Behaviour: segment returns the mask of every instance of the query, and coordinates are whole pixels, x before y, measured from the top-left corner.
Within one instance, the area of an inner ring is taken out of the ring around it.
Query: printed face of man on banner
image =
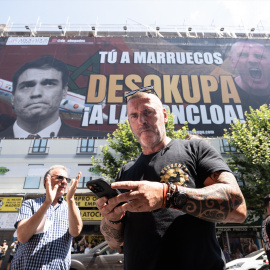
[[[233,68],[237,69],[239,76],[234,79],[238,86],[250,94],[258,96],[265,96],[270,94],[270,53],[268,49],[262,44],[250,41],[241,41],[234,43],[231,49],[230,61]]]
[[[32,127],[33,122],[42,121],[46,121],[48,125],[56,121],[59,116],[59,106],[61,101],[66,95],[67,91],[67,87],[62,85],[61,72],[56,70],[52,68],[48,69],[36,69],[32,68],[34,69],[29,69],[23,72],[19,78],[16,90],[12,97],[12,104],[17,117],[18,124],[23,127],[28,124]]]

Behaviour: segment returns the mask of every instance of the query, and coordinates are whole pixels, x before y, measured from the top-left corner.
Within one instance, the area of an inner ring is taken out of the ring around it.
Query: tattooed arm
[[[121,247],[119,246],[123,246],[123,240],[124,242],[123,235],[123,224],[112,224],[105,218],[103,218],[101,222],[100,229],[110,247],[110,248],[115,249]]]
[[[186,205],[181,210],[188,214],[198,218],[213,222],[235,222],[239,223],[244,222],[246,215],[246,207],[245,200],[235,178],[232,173],[224,171],[220,171],[214,173],[204,181],[204,188],[190,188],[179,186],[177,188],[184,190],[188,198]],[[125,211],[136,212],[146,212],[155,210],[161,208],[163,204],[163,187],[162,183],[142,180],[140,181],[129,181],[117,182],[110,184],[114,188],[130,190],[129,191],[108,200],[108,206],[113,205],[114,209],[114,213],[118,212],[118,220],[119,218],[119,213],[123,214]],[[103,234],[110,238],[114,237],[114,241],[120,243],[120,234],[121,230],[118,226],[118,232],[114,231],[116,225],[111,225],[105,219],[106,225],[103,223]],[[116,207],[120,202],[129,202],[117,207]],[[107,208],[105,204],[101,211]],[[106,216],[101,212],[104,217]],[[110,230],[106,227],[109,226]],[[115,218],[114,214],[112,217]]]
[[[118,248],[119,246],[123,245],[123,225],[122,223],[112,224],[109,220],[113,222],[120,220],[124,217],[125,213],[126,212],[122,211],[120,207],[116,207],[119,203],[115,203],[111,200],[109,200],[105,197],[101,197],[103,198],[98,199],[96,203],[97,206],[100,211],[102,216],[104,217],[101,222],[100,227],[101,233],[104,235],[105,239],[109,245],[112,249]]]
[[[216,172],[206,179],[204,183],[205,187],[200,189],[181,188],[186,192],[188,198],[187,203],[181,210],[186,213],[191,215],[208,221],[217,222],[244,222],[246,215],[246,207],[245,200],[233,174],[229,172],[221,171],[220,172]]]

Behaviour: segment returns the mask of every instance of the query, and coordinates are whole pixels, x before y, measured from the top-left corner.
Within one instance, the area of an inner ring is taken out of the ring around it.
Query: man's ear
[[[168,121],[168,117],[167,110],[164,108],[163,107],[164,121],[166,124]]]
[[[69,86],[67,86],[63,88],[63,94],[62,99],[65,99],[67,95],[68,87]]]
[[[13,110],[14,108],[14,95],[12,93],[11,100],[11,104]]]

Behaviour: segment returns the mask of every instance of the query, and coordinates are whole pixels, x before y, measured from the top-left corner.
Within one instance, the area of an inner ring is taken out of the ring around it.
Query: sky
[[[256,30],[262,32],[270,31],[270,0],[241,0],[237,1],[233,0],[180,0],[176,1],[172,0],[146,0],[142,1],[126,0],[71,0],[0,0],[1,13],[0,20],[0,24],[8,23],[14,25],[20,24],[25,25],[35,25],[37,22],[42,25],[51,24],[66,24],[67,22],[72,25],[86,24],[93,25],[104,25],[108,24],[112,25],[129,25],[133,24],[150,25],[154,25],[162,27],[173,25],[201,26],[224,27],[231,27],[250,28],[255,27]]]

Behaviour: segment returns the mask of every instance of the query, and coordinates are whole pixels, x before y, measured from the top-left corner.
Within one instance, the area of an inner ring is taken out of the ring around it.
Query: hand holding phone
[[[96,179],[88,181],[86,185],[92,192],[96,194],[99,198],[105,196],[109,199],[118,195],[122,193],[119,190],[111,188],[110,183],[104,179],[102,178],[98,178],[100,179]]]

